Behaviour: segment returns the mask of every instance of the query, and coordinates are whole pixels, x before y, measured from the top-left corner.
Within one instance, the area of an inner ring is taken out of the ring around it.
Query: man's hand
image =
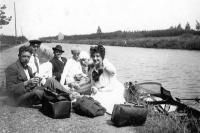
[[[82,79],[83,75],[82,74],[78,74],[74,76],[74,78],[76,81],[80,81]]]
[[[98,91],[98,89],[96,87],[92,86],[91,89],[92,93],[95,95]]]
[[[79,90],[80,88],[79,84],[75,82],[71,83],[70,82],[69,87],[72,89]]]
[[[39,84],[40,80],[41,79],[37,77],[33,77],[35,78],[32,78],[24,82],[25,87],[26,86],[30,85],[34,85]]]

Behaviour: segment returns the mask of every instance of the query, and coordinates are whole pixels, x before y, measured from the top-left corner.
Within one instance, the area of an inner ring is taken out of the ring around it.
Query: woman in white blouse
[[[105,58],[105,48],[101,45],[97,45],[99,46],[91,47],[90,50],[90,55],[93,61],[93,64],[89,67],[91,67],[89,71],[89,76],[91,80],[92,88],[92,92],[93,92],[92,96],[95,100],[99,101],[102,105],[102,106],[106,108],[107,112],[111,114],[114,106],[114,104],[118,104],[123,103],[125,102],[124,95],[124,88],[123,84],[118,81],[116,75],[116,69],[113,64],[110,63],[108,59]]]

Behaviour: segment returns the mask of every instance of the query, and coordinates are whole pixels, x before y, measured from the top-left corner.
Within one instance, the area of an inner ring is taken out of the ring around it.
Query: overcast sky
[[[17,19],[17,27],[18,35],[24,34],[28,39],[35,39],[39,37],[56,35],[60,32],[66,35],[81,34],[86,34],[95,33],[99,25],[103,32],[110,32],[118,30],[126,31],[145,30],[166,29],[171,26],[175,26],[180,23],[183,28],[188,21],[193,29],[195,28],[196,20],[200,21],[200,0],[15,0],[16,5]],[[6,14],[9,15],[14,16],[14,9],[13,4],[14,0],[0,0],[0,2],[7,5]],[[4,34],[10,35],[14,35],[14,17],[9,25],[3,27],[0,31]]]

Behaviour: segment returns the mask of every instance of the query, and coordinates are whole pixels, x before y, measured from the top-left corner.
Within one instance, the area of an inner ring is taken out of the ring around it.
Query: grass
[[[4,35],[0,35],[0,51],[6,49],[10,48],[11,47],[21,44],[27,41],[27,39],[23,36],[19,36],[19,37]]]
[[[165,115],[155,111],[153,106],[149,106],[148,110],[148,114],[146,122],[144,126],[137,127],[136,130],[137,131],[141,133],[161,133],[159,132],[166,133],[199,133],[200,131],[200,119],[192,118],[188,118],[187,116],[183,117],[175,117],[175,115],[173,114]]]
[[[180,122],[179,118],[174,119],[171,117],[154,111],[153,106],[152,106],[148,108],[148,114],[147,119],[145,125],[141,127],[137,127],[136,129],[138,132],[145,133],[161,133],[159,132],[166,133],[174,133],[172,132],[181,133],[188,133],[189,131],[186,127],[186,125]]]

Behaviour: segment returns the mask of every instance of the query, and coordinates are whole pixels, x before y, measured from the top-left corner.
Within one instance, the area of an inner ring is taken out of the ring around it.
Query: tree
[[[199,31],[200,31],[200,24],[196,19],[196,30]]]
[[[4,5],[0,5],[0,28],[1,30],[3,25],[8,25],[12,18],[12,16],[7,17],[5,14],[5,11],[4,11],[6,8],[5,3]]]
[[[190,31],[191,29],[190,25],[187,21],[185,28],[186,31]]]
[[[100,26],[98,26],[97,33],[97,34],[101,34],[102,32]]]
[[[181,24],[178,24],[177,29],[178,30],[182,30]]]

